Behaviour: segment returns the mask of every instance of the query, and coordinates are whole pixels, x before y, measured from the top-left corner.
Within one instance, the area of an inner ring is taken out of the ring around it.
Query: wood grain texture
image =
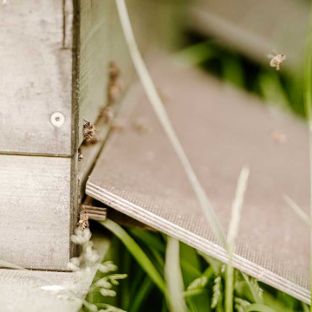
[[[264,0],[260,1],[254,0],[238,0],[234,1],[220,0],[196,0],[191,3],[189,11],[190,15],[189,22],[190,27],[212,37],[216,38],[222,45],[228,45],[249,56],[263,63],[267,62],[267,55],[275,51],[279,53],[283,53],[287,55],[286,67],[298,70],[303,63],[304,56],[303,52],[306,32],[309,18],[309,11],[308,2],[287,0],[274,0],[276,1]]]
[[[80,35],[79,62],[79,130],[79,142],[82,143],[82,127],[85,119],[94,123],[98,117],[101,110],[107,103],[107,91],[109,62],[114,61],[122,72],[122,79],[124,84],[128,81],[124,78],[130,73],[129,68],[131,65],[129,57],[127,55],[127,50],[123,40],[114,1],[112,0],[105,1],[97,0],[93,1],[85,0],[80,1]]]
[[[82,128],[84,120],[95,122],[97,119],[102,108],[107,105],[107,91],[109,63],[113,62],[117,65],[121,72],[120,81],[124,91],[136,79],[128,50],[121,27],[115,3],[115,0],[82,0],[79,5],[80,15],[80,33],[79,37],[80,44],[78,52],[79,56],[79,83],[78,87],[79,99],[79,143],[82,143]],[[129,0],[127,3],[136,38],[139,44],[140,50],[149,60],[149,52],[164,48],[168,48],[169,44],[176,36],[176,31],[177,26],[173,25],[180,15],[181,7],[165,1],[153,1]]]
[[[66,158],[0,155],[0,216],[1,220],[0,233],[0,259],[17,264],[23,267],[45,269],[64,270],[70,256],[70,228],[71,208],[70,176],[71,160]]]
[[[71,79],[72,75],[71,60],[72,4],[71,0],[66,0],[66,49],[63,48],[63,21],[62,0],[49,1],[43,0],[15,1],[8,1],[6,5],[0,5],[0,26],[2,30],[0,34],[1,47],[0,52],[0,70],[1,74],[0,85],[0,128],[1,132],[0,143],[0,153],[71,155]],[[59,128],[53,126],[50,121],[51,114],[60,111],[65,117],[65,123]]]
[[[283,200],[283,195],[291,196],[308,214],[309,206],[308,131],[304,123],[285,113],[263,104],[256,98],[225,85],[204,74],[191,69],[181,68],[169,62],[155,64],[153,73],[170,117],[185,150],[216,211],[217,215],[226,231],[231,215],[231,204],[240,170],[245,164],[250,167],[251,173],[240,224],[234,266],[264,282],[306,302],[310,301],[309,280],[309,229]],[[87,183],[87,194],[139,221],[166,233],[224,262],[228,260],[226,251],[219,245],[210,228],[191,188],[183,170],[146,97],[140,86],[136,86],[132,92],[136,92],[138,100],[129,102],[122,107],[121,114],[127,125],[124,131],[112,134],[107,142]],[[277,133],[285,139],[279,141]]]

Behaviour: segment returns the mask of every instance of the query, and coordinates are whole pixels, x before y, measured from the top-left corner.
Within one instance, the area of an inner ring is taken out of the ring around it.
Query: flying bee
[[[89,144],[93,144],[97,142],[96,133],[96,129],[93,123],[92,123],[88,121],[84,120],[83,129],[83,135],[84,143]]]
[[[287,143],[287,141],[288,139],[286,134],[281,132],[277,130],[274,130],[271,134],[273,141],[277,142],[275,143],[283,144]]]
[[[278,71],[280,70],[281,65],[286,59],[286,55],[284,54],[276,53],[272,53],[274,54],[269,54],[268,57],[270,60],[269,65],[274,68]]]
[[[120,70],[116,63],[112,61],[112,62],[109,63],[109,67],[108,74],[109,78],[107,88],[107,99],[108,105],[115,103],[122,91],[122,84],[120,76]]]
[[[150,129],[147,122],[145,121],[147,120],[139,119],[137,120],[135,120],[132,125],[133,125],[133,127],[137,132],[142,133],[146,133],[150,131]]]
[[[101,113],[100,113],[102,118],[104,119],[104,122],[108,124],[111,123],[114,118],[114,112],[112,108],[113,107],[108,106],[104,106],[106,107],[102,108]]]

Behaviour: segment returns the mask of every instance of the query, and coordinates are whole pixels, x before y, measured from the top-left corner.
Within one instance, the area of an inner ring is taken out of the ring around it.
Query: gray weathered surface
[[[256,0],[237,0],[233,1],[223,0],[197,0],[192,2],[189,12],[190,14],[189,25],[194,29],[200,30],[203,34],[213,35],[221,45],[230,45],[241,52],[262,62],[267,62],[267,56],[275,50],[279,53],[283,53],[287,55],[287,60],[286,65],[296,69],[303,64],[303,54],[305,37],[309,16],[309,3],[304,1],[278,0],[271,1],[267,0],[258,1]]]
[[[83,281],[80,275],[70,272],[24,271],[26,270],[10,270],[0,269],[0,302],[1,312],[43,312],[41,311],[50,312],[60,311],[63,312],[77,312],[81,305],[79,301],[72,298],[66,299],[69,295],[67,289],[74,287],[77,298],[83,298],[86,291],[94,278],[95,270],[91,270],[84,275]],[[92,239],[101,258],[106,254],[110,245],[108,239],[102,236],[98,236]],[[59,294],[64,296],[62,297],[56,292],[46,290],[41,287],[62,287],[66,289]]]
[[[70,242],[70,201],[71,197],[70,178],[71,160],[67,158],[16,156],[7,155],[0,155],[0,216],[1,220],[0,235],[0,259],[17,264],[23,267],[32,268],[64,270],[70,256],[69,246]]]
[[[246,163],[250,167],[251,175],[243,210],[234,265],[245,272],[304,301],[309,302],[309,229],[285,203],[282,198],[285,194],[293,198],[304,210],[308,210],[308,149],[307,130],[302,122],[261,103],[257,99],[222,84],[196,71],[166,65],[157,67],[155,77],[170,116],[188,156],[208,194],[225,229],[228,225],[230,217],[230,208],[240,170]],[[199,206],[182,169],[141,88],[137,86],[131,91],[137,94],[137,100],[127,103],[122,109],[120,117],[128,122],[125,130],[111,135],[87,183],[87,194],[124,213],[138,220],[177,238],[223,261],[227,261],[227,255],[224,249],[218,245]]]
[[[0,303],[2,312],[26,312],[30,311],[35,312],[40,312],[44,311],[51,312],[59,311],[66,312],[78,312],[81,304],[77,301],[61,298],[55,293],[43,290],[41,287],[51,286],[53,285],[58,286],[67,285],[73,283],[75,277],[73,273],[41,272],[35,271],[5,270],[1,269],[0,272],[0,293],[1,291]]]
[[[66,5],[67,27],[67,36],[65,41],[67,49],[62,49],[63,37],[63,23],[62,0],[49,1],[43,0],[16,0],[8,1],[6,5],[0,4],[0,40],[1,44],[0,53],[0,70],[1,74],[0,85],[0,127],[1,131],[0,142],[0,153],[18,153],[71,155],[71,78],[72,74],[71,63],[71,30],[72,2],[68,0]],[[54,127],[50,121],[51,114],[58,111],[65,115],[65,123],[59,128]]]
[[[83,0],[79,2],[80,18],[79,48],[77,52],[79,55],[79,84],[78,88],[79,98],[79,129],[82,129],[83,121],[87,120],[92,122],[96,121],[102,108],[108,104],[107,99],[107,91],[109,63],[113,61],[118,67],[121,73],[119,82],[123,89],[121,96],[135,77],[131,60],[130,61],[128,50],[121,27],[116,7],[115,0]],[[169,46],[170,40],[175,42],[177,23],[181,10],[181,6],[169,1],[152,1],[128,0],[127,4],[133,25],[135,34],[139,44],[140,50],[144,55],[148,55],[150,51],[154,51]],[[83,130],[79,130],[79,143],[82,142],[81,134]]]

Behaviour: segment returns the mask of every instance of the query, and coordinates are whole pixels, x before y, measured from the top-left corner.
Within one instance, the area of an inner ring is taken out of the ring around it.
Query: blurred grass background
[[[197,33],[191,32],[186,32],[181,50],[177,56],[217,77],[221,80],[231,84],[237,87],[257,95],[265,102],[272,105],[277,105],[286,110],[290,110],[300,117],[305,117],[303,98],[303,76],[283,67],[279,72],[269,66],[269,59],[267,55],[263,55],[264,63],[258,63],[239,53],[233,49],[226,48],[212,38],[208,38]]]
[[[168,237],[161,233],[139,228],[129,227],[122,228],[116,224],[112,227],[109,226],[112,235],[110,252],[104,260],[112,260],[118,267],[118,273],[125,273],[129,276],[120,282],[120,285],[116,287],[117,297],[103,297],[95,290],[88,294],[88,301],[96,305],[100,308],[102,303],[108,303],[116,306],[124,311],[135,312],[143,311],[154,312],[163,312],[167,311],[180,312],[184,311],[175,306],[177,303],[176,299],[168,289],[162,289],[155,281],[155,270],[166,286],[170,283],[166,274],[166,266],[171,265],[172,257],[166,258],[168,251]],[[225,265],[211,257],[201,254],[194,249],[180,242],[180,251],[175,253],[178,259],[184,286],[183,296],[187,306],[187,311],[194,312],[203,312],[212,311],[221,312],[225,311],[224,303],[225,275]],[[284,293],[257,281],[235,269],[234,274],[234,311],[241,312],[257,311],[262,312],[274,312],[309,311],[308,306]],[[94,283],[104,275],[99,272],[95,279]],[[150,260],[151,264],[145,263],[145,258]],[[176,275],[171,282],[176,283]],[[171,301],[173,308],[169,309]],[[82,311],[88,311],[85,307]]]

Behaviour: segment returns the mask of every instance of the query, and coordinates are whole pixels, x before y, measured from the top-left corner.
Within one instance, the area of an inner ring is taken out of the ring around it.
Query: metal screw
[[[58,127],[58,128],[62,126],[64,124],[65,120],[65,116],[60,112],[55,112],[51,115],[50,120],[53,126]]]

